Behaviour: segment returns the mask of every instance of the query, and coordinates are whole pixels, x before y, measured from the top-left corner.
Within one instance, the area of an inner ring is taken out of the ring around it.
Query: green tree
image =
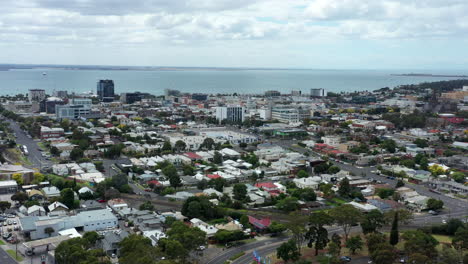
[[[289,212],[297,210],[299,206],[298,199],[294,197],[287,197],[283,199],[278,201],[276,205],[276,208],[283,211],[288,212]]]
[[[380,243],[375,245],[375,248],[370,255],[372,260],[376,263],[383,264],[393,264],[396,257],[396,253],[394,247],[387,243]]]
[[[447,264],[460,263],[464,263],[461,261],[463,261],[461,257],[462,255],[460,254],[454,249],[447,245],[443,245],[442,249],[440,252],[439,256],[439,260],[438,264]]]
[[[22,204],[29,199],[28,195],[24,192],[19,192],[15,193],[15,194],[11,196],[11,200],[13,201],[20,202],[18,203]]]
[[[57,147],[53,146],[50,148],[50,151],[51,155],[55,156],[59,156],[60,155],[60,151]]]
[[[343,197],[349,197],[351,190],[351,189],[348,178],[347,179],[346,177],[341,180],[339,186],[340,184],[338,191],[339,195]]]
[[[61,191],[60,201],[62,203],[70,209],[74,209],[75,207],[74,193],[73,189],[69,188],[66,188]]]
[[[80,148],[74,148],[70,153],[70,159],[76,161],[84,157],[84,153],[82,149]]]
[[[334,166],[329,167],[327,171],[328,174],[335,174],[339,172],[340,172],[341,169],[337,166],[333,165]]]
[[[281,233],[287,229],[285,225],[277,222],[276,221],[272,221],[272,222],[268,228],[268,230],[270,233],[277,234]]]
[[[309,177],[309,174],[304,170],[299,170],[296,176],[299,178],[305,178]]]
[[[464,173],[460,172],[455,172],[450,175],[453,180],[459,183],[465,183],[466,181],[466,177],[467,177]]]
[[[347,240],[350,231],[352,226],[358,224],[361,219],[361,212],[350,204],[344,204],[339,206],[338,206],[331,209],[329,211],[330,216],[334,219],[334,222],[342,228],[345,235],[345,240]]]
[[[308,247],[312,248],[315,243],[315,256],[317,256],[319,250],[324,249],[327,245],[329,241],[328,236],[328,231],[324,226],[331,223],[333,220],[326,212],[322,211],[318,211],[313,213],[310,217],[309,222],[309,229],[305,236],[308,241]]]
[[[153,204],[149,201],[146,201],[139,206],[139,210],[143,210],[154,211],[155,208]]]
[[[376,193],[381,199],[385,199],[392,196],[395,191],[394,189],[386,188],[379,188]]]
[[[440,200],[432,198],[429,198],[426,205],[427,209],[436,211],[442,209],[444,205],[444,202]]]
[[[172,224],[170,229],[167,233],[169,239],[178,241],[182,244],[184,248],[190,251],[200,247],[206,243],[206,233],[202,231],[198,228],[193,228],[188,226],[182,222],[177,221]]]
[[[183,169],[184,175],[194,176],[195,174],[194,168],[192,166],[188,165],[184,165]]]
[[[411,230],[403,233],[402,237],[405,241],[404,248],[406,252],[411,252],[412,254],[417,253],[427,256],[430,259],[435,259],[437,256],[437,252],[436,247],[439,243],[435,238],[428,234],[427,234],[420,230]]]
[[[147,238],[140,235],[132,234],[122,240],[119,244],[120,248],[120,252],[119,263],[124,264],[132,264],[136,263],[147,264],[153,264],[157,262],[160,258],[160,256],[157,252],[156,248],[151,245],[151,240]]]
[[[163,145],[162,150],[164,152],[172,152],[172,147],[169,141],[165,141]]]
[[[223,158],[221,154],[221,152],[220,154],[217,150],[216,152],[215,150],[213,158],[213,162],[216,164],[221,164],[223,162]]]
[[[390,153],[395,153],[396,149],[396,142],[394,140],[388,139],[390,140],[384,140],[380,145],[380,147],[384,149]]]
[[[202,149],[212,150],[215,144],[214,140],[211,138],[205,138],[201,145],[200,146],[201,150]]]
[[[375,232],[382,227],[385,223],[385,219],[383,213],[376,209],[374,209],[367,213],[363,218],[360,224],[364,234]]]
[[[405,184],[402,180],[398,180],[396,184],[395,188],[399,188],[404,186]]]
[[[49,238],[55,231],[52,227],[47,227],[44,229],[44,233],[48,234]]]
[[[241,216],[239,221],[242,226],[244,229],[249,228],[250,224],[249,219],[247,215],[243,215]]]
[[[197,189],[202,190],[206,189],[208,186],[208,181],[204,179],[203,179],[197,183]]]
[[[11,207],[11,203],[6,201],[0,201],[0,210],[3,212]]]
[[[277,248],[277,257],[284,260],[286,263],[290,260],[295,261],[299,259],[301,255],[298,249],[296,243],[292,240],[290,240],[280,245],[282,246]]]
[[[247,196],[247,188],[245,184],[238,183],[240,184],[235,184],[233,188],[233,197],[235,200],[242,201],[246,200]]]
[[[346,242],[346,247],[350,250],[352,255],[354,255],[356,251],[357,250],[361,250],[364,244],[360,236],[352,236],[354,237],[350,237]]]
[[[173,188],[177,188],[181,186],[182,186],[182,182],[179,175],[175,175],[171,177],[169,177],[169,180],[170,184]]]
[[[394,215],[394,220],[393,218],[392,226],[390,234],[390,244],[394,246],[398,244],[399,240],[398,220],[398,213],[397,211]]]
[[[161,241],[162,242],[158,243],[158,246],[163,249],[164,252],[169,258],[174,259],[184,259],[188,256],[188,252],[180,242],[176,240],[167,239],[163,238],[165,239],[161,239]]]
[[[419,138],[418,138],[414,141],[412,142],[415,144],[420,148],[424,148],[429,146],[428,142],[427,141],[427,140]]]
[[[176,140],[175,147],[174,146],[175,150],[179,152],[185,150],[187,146],[185,142],[181,140],[178,140],[177,142]]]
[[[460,250],[468,250],[468,228],[460,227],[455,233],[453,238],[452,241],[452,245],[455,249]]]

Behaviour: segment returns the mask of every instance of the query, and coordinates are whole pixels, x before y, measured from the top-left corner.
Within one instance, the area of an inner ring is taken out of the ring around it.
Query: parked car
[[[9,233],[7,232],[5,233],[1,236],[5,239],[7,239],[12,236],[12,233]]]
[[[351,260],[352,259],[348,256],[341,256],[340,259],[342,262],[350,262]]]

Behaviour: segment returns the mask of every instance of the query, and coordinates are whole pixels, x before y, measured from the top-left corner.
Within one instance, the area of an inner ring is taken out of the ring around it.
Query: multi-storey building
[[[45,90],[41,89],[30,89],[29,92],[28,97],[30,102],[39,102],[45,99],[46,97]]]
[[[326,89],[320,88],[312,88],[311,91],[311,97],[325,97],[327,94],[325,90]]]
[[[104,102],[112,102],[114,99],[114,84],[113,80],[99,80],[97,84],[97,94],[99,99]]]
[[[245,110],[243,107],[239,106],[227,106],[225,107],[217,107],[216,110],[216,119],[219,121],[227,120],[225,121],[235,123],[239,122],[243,122],[245,118]]]

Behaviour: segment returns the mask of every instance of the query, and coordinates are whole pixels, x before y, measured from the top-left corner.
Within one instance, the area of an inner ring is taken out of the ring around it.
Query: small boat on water
[[[48,74],[45,72],[42,73],[43,77],[44,76]]]

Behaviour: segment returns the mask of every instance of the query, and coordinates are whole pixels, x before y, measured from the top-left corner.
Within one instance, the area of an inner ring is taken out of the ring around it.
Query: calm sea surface
[[[219,93],[261,93],[268,90],[278,90],[285,93],[294,90],[301,90],[305,93],[309,93],[310,88],[324,88],[331,92],[372,90],[384,87],[394,87],[398,85],[454,79],[459,78],[441,77],[403,76],[394,76],[390,74],[407,73],[421,73],[462,75],[468,72],[458,71],[372,70],[233,70],[227,71],[201,70],[168,71],[106,70],[91,70],[33,69],[29,70],[18,70],[0,71],[0,95],[24,93],[33,88],[44,89],[50,93],[55,90],[67,90],[71,92],[79,93],[91,91],[95,92],[98,79],[114,79],[116,93],[136,91],[147,92],[158,95],[163,94],[165,89],[176,89],[186,92]]]

